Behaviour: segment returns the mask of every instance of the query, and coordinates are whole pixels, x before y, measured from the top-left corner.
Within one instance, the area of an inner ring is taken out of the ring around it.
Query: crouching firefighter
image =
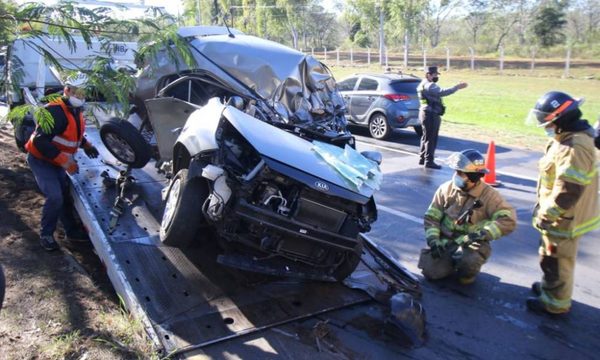
[[[553,91],[542,96],[531,111],[528,121],[544,129],[549,138],[545,153],[539,162],[539,176],[537,190],[537,203],[533,216],[533,225],[541,234],[539,251],[540,257],[540,266],[543,273],[542,281],[532,284],[532,291],[537,295],[528,299],[526,303],[529,310],[539,313],[562,314],[570,310],[578,242],[582,235],[600,227],[600,213],[598,167],[594,145],[595,130],[583,118],[579,107],[582,101],[561,92]]]
[[[422,249],[418,266],[428,280],[437,280],[456,274],[461,285],[473,283],[482,266],[491,255],[490,241],[495,240],[512,232],[516,226],[516,213],[512,206],[508,204],[496,190],[481,181],[487,171],[483,157],[477,150],[470,149],[454,153],[448,158],[448,164],[455,172],[452,180],[441,185],[437,190],[424,218],[424,227],[428,248]]]

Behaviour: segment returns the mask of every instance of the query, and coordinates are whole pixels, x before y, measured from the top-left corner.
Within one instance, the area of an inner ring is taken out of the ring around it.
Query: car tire
[[[361,240],[359,236],[359,247],[358,251],[349,251],[345,254],[345,258],[343,262],[333,271],[332,275],[337,281],[341,282],[345,279],[351,274],[352,274],[360,262],[363,248],[362,238]]]
[[[423,134],[423,129],[421,125],[415,125],[417,126],[413,126],[413,128],[418,137],[421,138]]]
[[[202,210],[203,203],[208,195],[208,190],[206,185],[201,178],[188,178],[188,169],[180,169],[170,183],[166,198],[166,203],[160,227],[160,240],[164,245],[182,248],[190,245],[193,241],[201,227],[206,224]]]
[[[377,113],[372,115],[370,119],[368,124],[369,132],[372,137],[376,139],[381,140],[388,138],[392,131],[390,127],[386,117],[381,113]]]
[[[100,136],[103,143],[112,155],[119,161],[133,168],[141,168],[145,166],[151,158],[152,150],[150,146],[145,140],[138,130],[130,123],[124,120],[117,118],[111,118],[100,127]]]

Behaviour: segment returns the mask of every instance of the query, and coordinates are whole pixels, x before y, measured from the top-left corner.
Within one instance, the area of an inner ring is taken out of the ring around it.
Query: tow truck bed
[[[119,218],[114,232],[109,233],[110,214],[116,195],[116,188],[104,186],[101,173],[105,172],[114,180],[125,166],[99,159],[114,159],[102,145],[97,130],[92,128],[87,131],[88,137],[99,149],[101,156],[97,159],[89,159],[80,153],[77,157],[81,172],[71,178],[75,206],[90,235],[92,243],[105,266],[116,291],[131,312],[143,322],[158,351],[172,355],[189,353],[193,350],[264,329],[373,300],[366,292],[337,283],[283,279],[230,269],[216,262],[216,246],[210,233],[204,234],[205,243],[185,250],[162,245],[158,236],[162,214],[161,190],[168,184],[165,177],[157,173],[152,162],[142,169],[133,169],[131,175],[136,179],[132,189],[127,195],[132,201]],[[370,272],[362,263],[357,271]]]

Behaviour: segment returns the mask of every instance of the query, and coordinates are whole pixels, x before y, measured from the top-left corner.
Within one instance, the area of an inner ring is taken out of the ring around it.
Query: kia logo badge
[[[329,191],[329,186],[325,183],[318,181],[317,182],[316,180],[315,185],[318,190],[326,192]]]

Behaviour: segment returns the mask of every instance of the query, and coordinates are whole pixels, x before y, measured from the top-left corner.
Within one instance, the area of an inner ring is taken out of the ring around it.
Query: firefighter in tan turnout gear
[[[449,166],[456,171],[452,180],[443,184],[437,189],[431,204],[425,214],[424,223],[426,239],[429,248],[422,249],[418,265],[426,279],[435,280],[445,278],[456,273],[461,284],[470,284],[474,281],[482,266],[491,255],[490,241],[495,240],[512,232],[516,225],[516,215],[513,207],[506,202],[497,191],[481,180],[487,171],[483,156],[476,150],[469,149],[452,154],[448,160]]]
[[[545,130],[550,139],[544,155],[539,163],[539,176],[537,190],[537,203],[533,216],[533,225],[542,234],[539,250],[541,267],[543,274],[542,281],[532,284],[532,291],[538,296],[527,299],[527,308],[535,312],[556,314],[565,313],[570,310],[573,287],[574,271],[578,242],[581,236],[588,232],[600,227],[598,168],[594,143],[594,130],[586,121],[581,119],[582,114],[579,108],[580,101],[564,93],[554,91],[546,94],[540,98],[531,112],[529,119]]]

